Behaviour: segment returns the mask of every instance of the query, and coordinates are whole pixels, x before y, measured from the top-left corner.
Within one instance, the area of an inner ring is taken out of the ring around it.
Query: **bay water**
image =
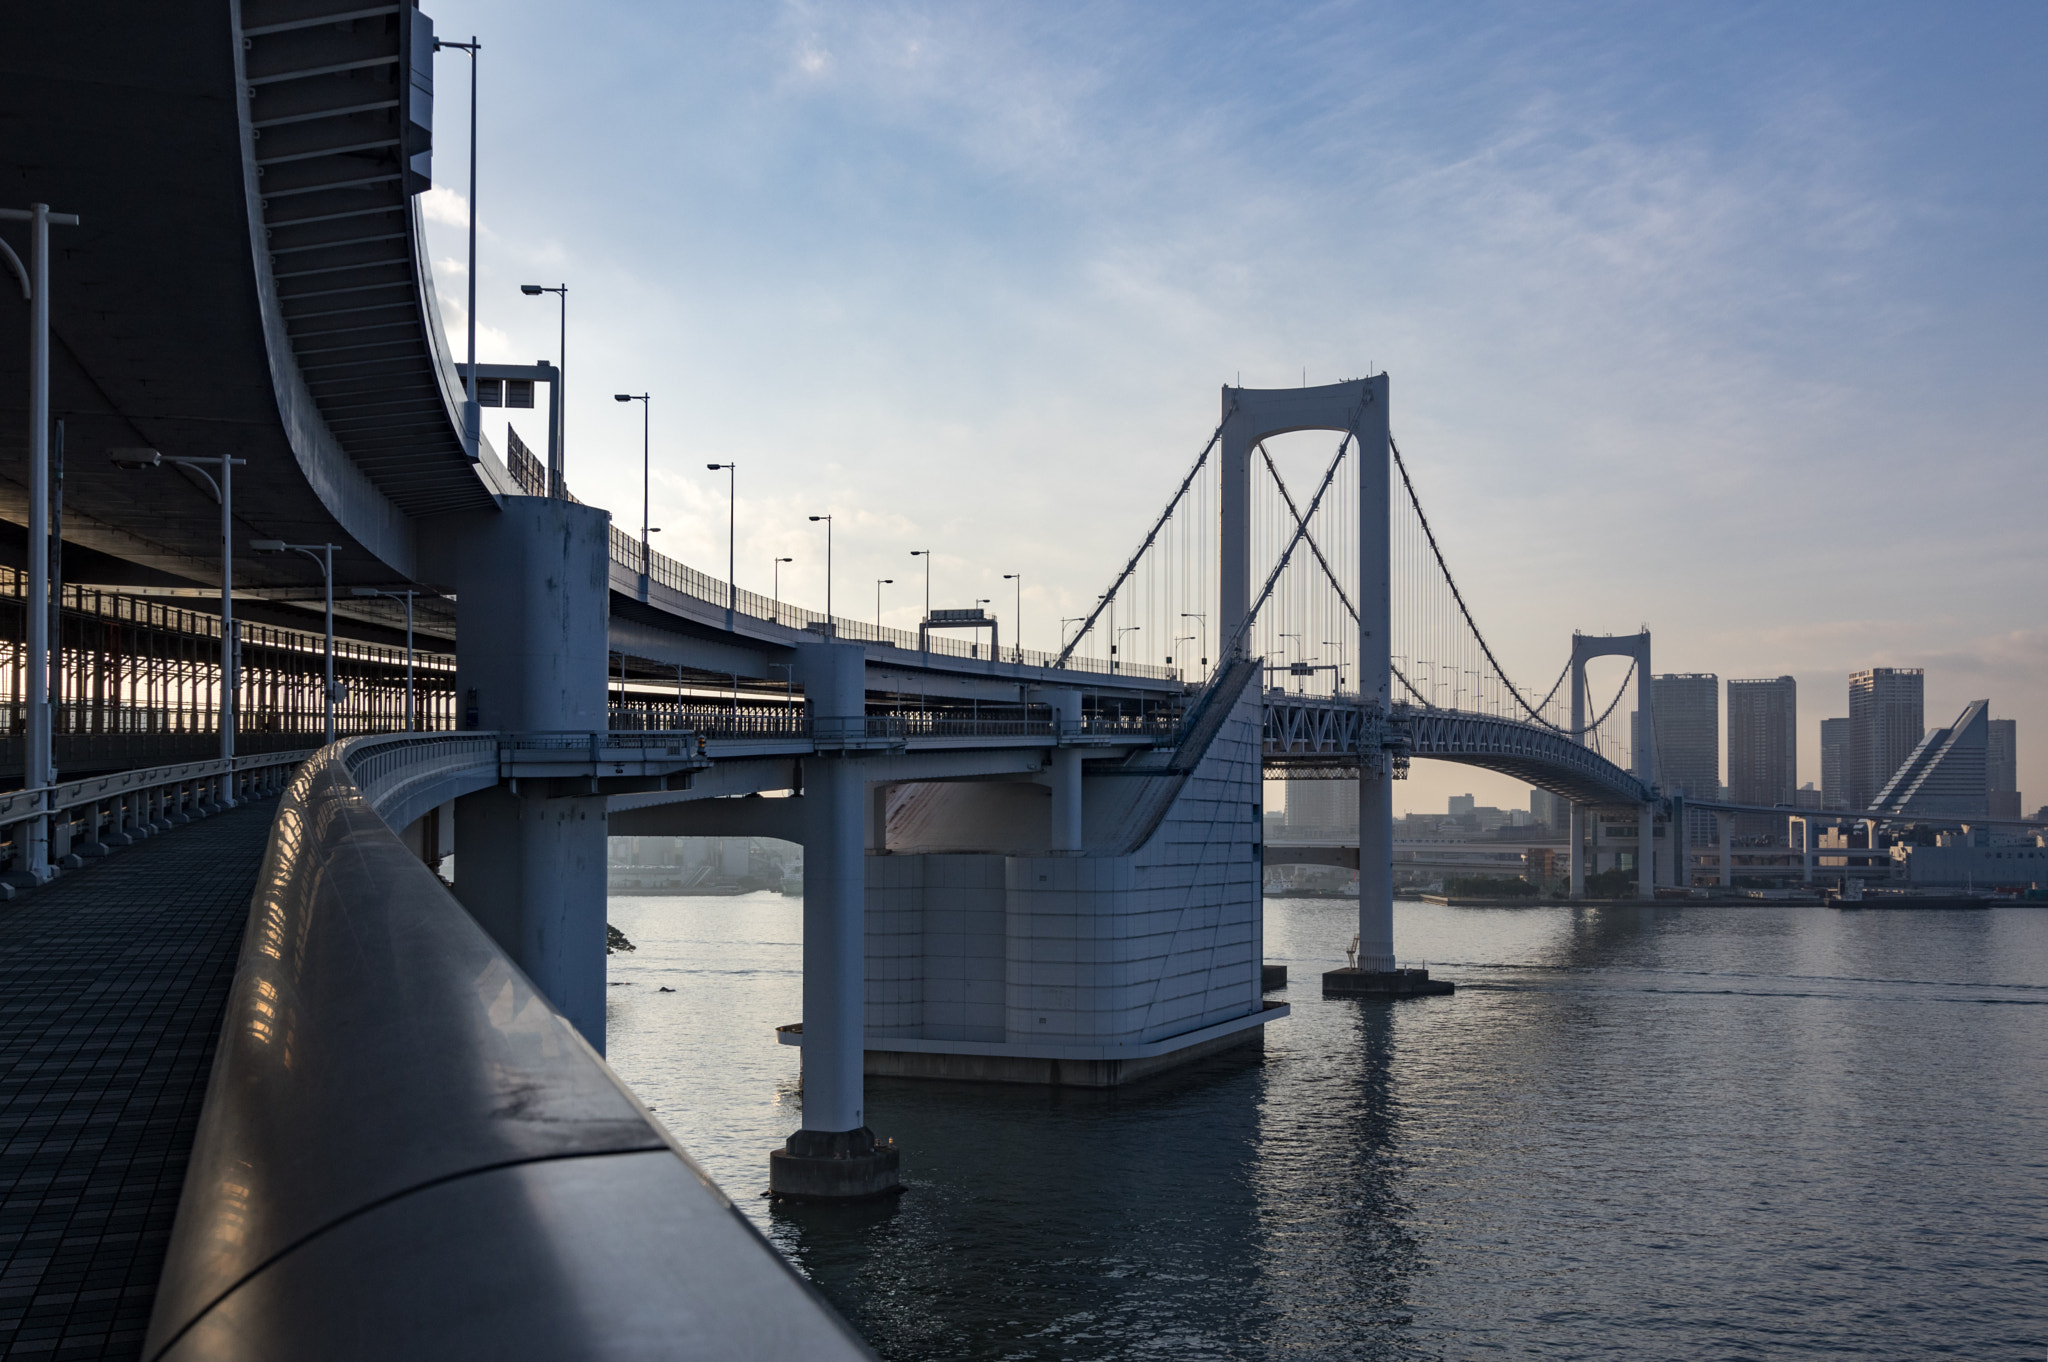
[[[800,899],[759,892],[730,898],[613,898],[610,918],[638,947],[611,958],[607,1047],[612,1064],[753,1221],[888,1359],[1875,1358],[2048,1358],[2048,910],[1938,912],[1674,906],[1396,907],[1399,952],[1460,985],[1455,996],[1388,1003],[1322,999],[1318,981],[1356,929],[1351,902],[1267,899],[1267,959],[1290,966],[1292,1011],[1255,1047],[1112,1092],[869,1080],[869,1124],[901,1147],[907,1193],[887,1205],[837,1209],[773,1207],[765,1198],[768,1151],[802,1123],[798,1050],[776,1044],[773,1027],[800,1018]]]

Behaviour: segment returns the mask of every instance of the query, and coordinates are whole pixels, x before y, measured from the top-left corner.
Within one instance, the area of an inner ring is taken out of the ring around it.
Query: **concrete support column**
[[[1720,846],[1720,869],[1719,882],[1722,887],[1732,887],[1732,859],[1733,831],[1735,819],[1733,814],[1722,813],[1717,815]]]
[[[1367,770],[1359,784],[1359,950],[1357,967],[1363,971],[1391,971],[1396,968],[1393,933],[1392,844],[1392,774]]]
[[[1638,809],[1637,865],[1638,877],[1638,898],[1652,901],[1655,897],[1655,814],[1653,805],[1645,801]]]
[[[1050,849],[1055,852],[1080,853],[1084,848],[1083,831],[1082,757],[1080,748],[1058,745],[1052,752],[1048,777],[1052,793],[1051,808]],[[1077,730],[1082,721],[1082,697],[1079,691],[1054,691],[1047,694],[1055,722],[1062,734]]]
[[[420,534],[425,571],[457,583],[457,691],[476,698],[477,728],[501,732],[607,730],[608,516],[603,511],[563,500],[508,498],[502,511],[445,517]],[[456,896],[595,1048],[604,1049],[606,878],[606,801],[569,782],[532,781],[515,792],[501,785],[456,801],[462,841],[472,851],[457,860]]]
[[[843,1201],[885,1196],[899,1190],[897,1151],[877,1144],[864,1113],[866,829],[869,817],[863,764],[856,750],[821,751],[803,763],[803,1127],[771,1154],[771,1194],[792,1200]],[[865,650],[858,644],[828,642],[799,646],[795,668],[821,749],[830,745],[829,735],[856,735],[865,712]]]
[[[1569,817],[1570,859],[1570,899],[1583,899],[1586,894],[1586,807],[1574,801],[1570,806]]]

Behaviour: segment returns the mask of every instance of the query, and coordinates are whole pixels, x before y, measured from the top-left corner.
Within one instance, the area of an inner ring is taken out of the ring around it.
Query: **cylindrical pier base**
[[[823,1203],[873,1200],[901,1193],[898,1152],[892,1145],[878,1144],[870,1128],[839,1132],[799,1130],[790,1134],[784,1148],[771,1151],[770,1194],[774,1199]]]

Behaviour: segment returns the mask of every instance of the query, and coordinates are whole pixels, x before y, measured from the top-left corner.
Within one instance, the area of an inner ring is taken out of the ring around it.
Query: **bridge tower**
[[[1588,699],[1585,663],[1596,657],[1623,656],[1632,659],[1636,681],[1638,722],[1636,738],[1631,744],[1632,772],[1647,788],[1655,782],[1655,735],[1650,632],[1646,629],[1634,635],[1609,636],[1573,635],[1571,662],[1571,728],[1578,743],[1586,745]],[[1655,897],[1654,804],[1646,802],[1638,806],[1638,897],[1647,900]],[[1571,807],[1570,897],[1577,899],[1585,897],[1585,844],[1587,806],[1574,802]],[[1674,840],[1674,866],[1683,866],[1684,848]]]
[[[1391,709],[1391,599],[1389,378],[1384,375],[1310,388],[1263,390],[1225,387],[1222,392],[1219,607],[1224,660],[1245,655],[1254,607],[1250,557],[1250,499],[1252,456],[1262,440],[1303,429],[1345,432],[1355,438],[1359,537],[1358,702],[1370,712],[1385,716]],[[1388,975],[1395,970],[1392,916],[1392,770],[1390,757],[1376,746],[1377,726],[1368,723],[1359,784],[1359,974]]]

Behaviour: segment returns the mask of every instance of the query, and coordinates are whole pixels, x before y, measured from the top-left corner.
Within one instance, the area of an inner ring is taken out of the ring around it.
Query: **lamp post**
[[[435,39],[435,50],[449,49],[465,51],[471,59],[470,153],[469,164],[467,293],[467,374],[464,410],[464,439],[466,454],[473,460],[479,458],[480,412],[476,386],[476,343],[477,211],[476,207],[478,130],[477,123],[477,61],[481,46],[473,34],[471,40],[465,43]]]
[[[1023,664],[1021,640],[1021,586],[1023,573],[1003,574],[1003,580],[1016,582],[1015,633],[1013,645],[1014,658],[1019,666]]]
[[[221,598],[222,646],[220,715],[222,760],[229,765],[229,792],[222,802],[232,808],[232,778],[237,720],[236,701],[238,686],[232,594],[232,467],[247,463],[244,459],[226,457],[166,457],[153,448],[110,450],[110,457],[115,466],[132,471],[168,465],[190,470],[206,481],[220,506],[223,559]],[[220,470],[217,480],[210,469]]]
[[[707,463],[708,471],[729,471],[728,576],[728,600],[726,609],[725,626],[728,632],[733,631],[736,609],[736,463]],[[829,571],[828,567],[828,598],[829,594]]]
[[[793,557],[774,557],[773,562],[773,597],[775,609],[775,622],[779,624],[779,572],[781,564],[794,562]]]
[[[1111,651],[1112,655],[1112,671],[1120,669],[1117,659],[1120,650],[1117,645],[1121,642],[1123,636],[1131,632],[1139,632],[1142,626],[1125,626],[1115,630],[1113,634]]]
[[[1329,646],[1337,648],[1339,660],[1334,673],[1333,693],[1341,691],[1345,657],[1345,644],[1343,640],[1335,641],[1322,641],[1322,646]]]
[[[50,639],[49,562],[50,469],[49,452],[49,226],[80,224],[77,215],[51,212],[47,204],[38,203],[25,210],[0,208],[0,220],[30,222],[31,256],[28,268],[2,240],[0,250],[29,304],[29,391],[28,395],[29,513],[27,640],[28,696],[24,787],[41,790],[55,783],[52,747],[52,716],[48,703]],[[49,879],[47,818],[31,821],[26,872],[38,884]]]
[[[334,643],[332,553],[339,546],[329,543],[313,545],[294,544],[279,540],[251,540],[250,549],[259,552],[295,551],[314,561],[322,569],[325,606],[325,742],[330,746],[336,739],[336,706],[339,698],[334,669]]]
[[[1183,612],[1179,617],[1184,620],[1191,619],[1198,621],[1199,637],[1201,649],[1200,661],[1199,666],[1207,668],[1206,647],[1206,613],[1195,613]]]
[[[414,649],[414,597],[418,594],[415,590],[391,591],[373,588],[357,587],[352,589],[352,595],[361,598],[380,597],[404,601],[406,625],[406,707],[407,719],[406,732],[417,730],[414,679],[415,656]]]
[[[882,586],[893,584],[894,579],[877,579],[876,583],[877,591],[876,595],[877,603],[876,623],[878,640],[879,640],[882,627]]]
[[[826,637],[833,637],[835,627],[832,606],[832,514],[808,516],[811,522],[825,522],[827,529],[827,586]]]
[[[615,400],[621,403],[637,401],[643,405],[643,506],[639,594],[642,601],[647,599],[651,563],[650,524],[651,395],[647,393],[637,395],[621,393],[615,395]]]
[[[557,392],[554,466],[549,469],[548,496],[559,499],[566,499],[564,470],[566,462],[566,303],[567,287],[565,283],[557,286],[543,286],[535,284],[521,284],[521,293],[527,296],[538,296],[549,293],[558,294],[560,302],[560,336],[558,344],[558,362],[555,383]]]
[[[932,550],[912,550],[910,556],[924,558],[924,627],[920,629],[924,664],[929,665],[929,625],[931,614],[931,568]]]

